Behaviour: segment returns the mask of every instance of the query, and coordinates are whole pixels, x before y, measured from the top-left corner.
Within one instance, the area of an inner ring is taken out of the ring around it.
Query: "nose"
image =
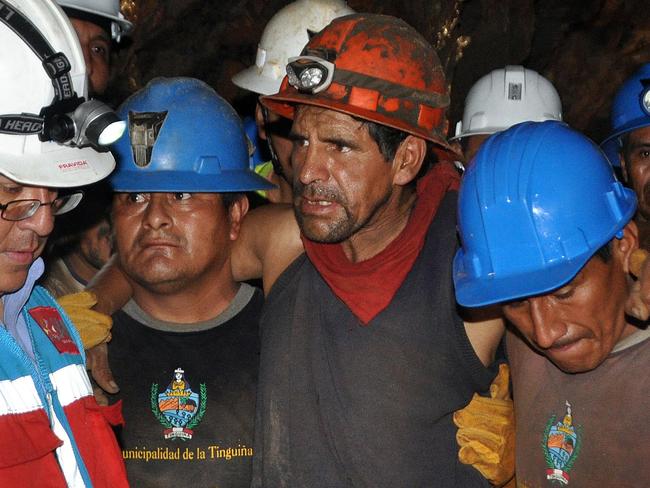
[[[535,342],[536,345],[543,349],[549,348],[559,339],[567,333],[566,325],[560,320],[556,316],[553,305],[546,300],[544,297],[529,298],[530,313],[532,322],[533,330],[531,339]]]
[[[86,70],[88,78],[90,78],[93,72],[93,65],[92,58],[90,54],[90,47],[88,42],[81,42],[81,46],[85,64],[86,66]]]
[[[172,221],[167,202],[167,194],[161,193],[152,193],[144,214],[143,221],[143,225],[148,228],[156,230],[162,228],[170,226]]]
[[[302,148],[294,152],[294,159],[292,160],[294,168],[294,173],[297,169],[298,176],[302,184],[306,185],[318,181],[327,181],[328,177],[327,160],[324,154],[319,151],[316,144],[311,144],[305,148]]]
[[[17,222],[20,228],[32,231],[40,237],[47,237],[53,230],[55,218],[53,214],[51,205],[41,205],[32,216]],[[50,202],[56,197],[56,193],[53,192],[44,188],[37,188],[33,194],[28,196],[30,198],[38,199],[42,202]]]

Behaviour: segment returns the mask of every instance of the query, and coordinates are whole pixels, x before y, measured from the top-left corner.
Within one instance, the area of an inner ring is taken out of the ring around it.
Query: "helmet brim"
[[[630,205],[621,220],[623,223],[612,229],[601,242],[593,243],[593,250],[589,253],[583,253],[566,260],[559,260],[553,265],[547,265],[535,270],[524,270],[520,273],[515,274],[511,273],[504,276],[494,273],[478,278],[474,277],[465,268],[466,258],[463,248],[458,249],[453,260],[453,277],[457,302],[463,307],[481,307],[544,294],[561,287],[571,281],[594,255],[596,251],[609,242],[632,218],[636,209],[636,205]]]
[[[610,135],[601,142],[600,146],[605,153],[608,159],[614,166],[619,167],[620,165],[620,160],[618,156],[618,145],[616,139],[629,132],[639,129],[650,126],[650,117],[644,117],[635,119],[622,126],[615,132]]]
[[[243,89],[262,95],[271,95],[276,93],[280,90],[282,79],[276,80],[271,79],[260,74],[260,70],[255,66],[251,66],[233,76],[231,80],[235,85]]]
[[[480,307],[502,303],[527,297],[540,295],[558,288],[572,280],[586,263],[590,257],[572,260],[571,262],[564,261],[556,266],[503,277],[494,276],[489,278],[475,279],[465,272],[463,264],[465,259],[463,249],[458,249],[453,261],[453,270],[456,300],[462,307]]]
[[[416,130],[408,124],[398,119],[390,117],[374,111],[352,106],[329,99],[323,98],[309,94],[304,94],[294,90],[289,93],[279,93],[275,95],[261,97],[260,102],[270,110],[286,118],[293,119],[295,105],[306,105],[326,108],[358,118],[390,127],[416,136],[432,142],[436,145],[440,155],[453,159],[457,159],[461,156],[451,147],[443,135],[435,131]]]
[[[459,134],[449,138],[449,142],[458,140],[472,136],[481,135],[490,135],[508,129],[506,128],[487,128],[479,130],[466,132],[461,134]]]
[[[115,167],[115,160],[110,152],[99,152],[89,147],[81,148],[59,146],[61,150],[49,151],[37,154],[28,154],[20,157],[13,154],[0,154],[0,173],[18,183],[29,185],[57,188],[61,188],[82,186],[94,183],[107,177]],[[44,145],[49,144],[55,145],[55,143],[43,143]]]
[[[251,171],[244,172],[240,171],[224,171],[217,175],[210,175],[198,176],[195,172],[161,171],[151,172],[123,171],[116,174],[109,180],[115,192],[182,192],[205,193],[244,192],[260,190],[269,190],[276,187],[267,180]]]
[[[110,14],[105,12],[101,12],[72,3],[69,3],[63,0],[57,0],[57,2],[60,6],[84,12],[104,18],[108,19],[118,24],[121,31],[121,35],[129,35],[132,31],[134,27],[133,23],[122,17]]]

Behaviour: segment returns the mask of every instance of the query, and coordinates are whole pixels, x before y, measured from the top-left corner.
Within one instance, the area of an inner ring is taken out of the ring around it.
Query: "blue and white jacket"
[[[128,485],[120,451],[108,419],[119,420],[119,411],[103,411],[95,401],[85,367],[85,358],[80,338],[69,319],[48,292],[34,285],[43,270],[42,260],[38,259],[30,269],[26,283],[19,291],[3,296],[4,318],[0,334],[0,486],[77,487],[122,487]]]

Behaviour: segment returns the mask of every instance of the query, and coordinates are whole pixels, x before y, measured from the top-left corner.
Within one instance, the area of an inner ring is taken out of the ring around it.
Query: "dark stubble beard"
[[[359,222],[354,215],[352,215],[347,204],[347,200],[337,191],[333,189],[319,186],[313,182],[305,186],[300,181],[296,181],[293,185],[294,202],[293,206],[295,216],[302,234],[310,240],[319,243],[339,243],[347,240],[366,225],[386,203],[391,196],[391,192],[387,192],[384,196],[375,206],[368,216],[368,217]],[[300,199],[305,196],[309,198],[320,197],[326,200],[337,203],[343,208],[345,215],[337,220],[329,223],[325,234],[321,233],[316,234],[309,228],[306,221],[310,217],[304,217],[300,211]]]

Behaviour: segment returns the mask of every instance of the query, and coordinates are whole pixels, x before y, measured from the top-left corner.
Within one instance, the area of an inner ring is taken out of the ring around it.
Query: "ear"
[[[401,186],[404,186],[413,181],[419,172],[426,156],[427,148],[426,141],[419,137],[408,135],[398,148],[394,157],[392,166],[393,172],[393,184]]]
[[[230,224],[230,230],[229,234],[230,240],[234,241],[238,238],[242,222],[249,209],[249,203],[248,199],[244,194],[230,205],[228,212],[228,216]]]
[[[638,227],[634,221],[630,221],[623,229],[623,236],[621,239],[615,238],[613,240],[613,253],[620,261],[626,274],[630,272],[630,259],[633,252],[639,248],[639,244]]]
[[[262,140],[266,140],[267,138],[265,129],[264,118],[261,104],[258,99],[255,111],[255,119],[258,131],[258,137]]]
[[[621,167],[621,171],[623,176],[624,181],[627,182],[629,181],[629,177],[627,168],[627,164],[626,159],[625,159],[623,150],[621,150],[618,154],[619,159]]]

